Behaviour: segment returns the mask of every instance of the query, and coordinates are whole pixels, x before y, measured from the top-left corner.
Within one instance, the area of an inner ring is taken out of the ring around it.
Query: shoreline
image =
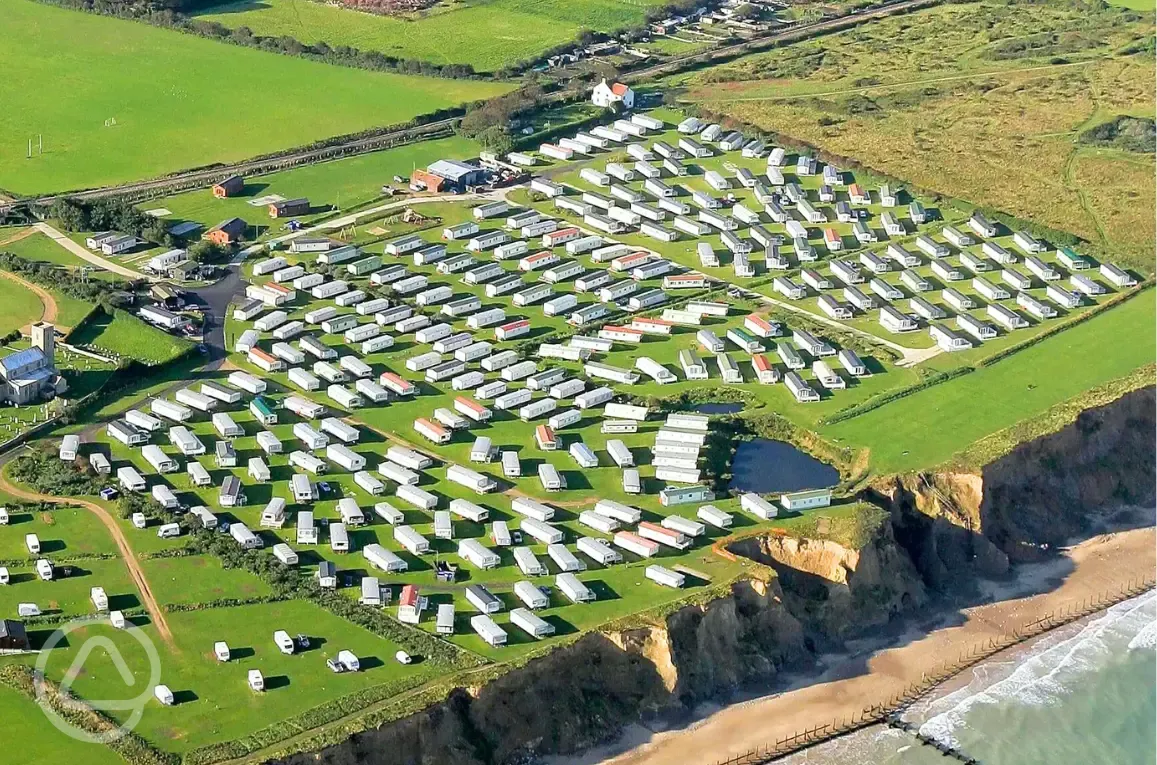
[[[752,754],[773,749],[777,756],[875,724],[888,712],[933,692],[973,665],[1127,598],[1126,590],[1146,580],[1157,565],[1157,529],[1151,526],[1095,536],[1068,548],[1052,560],[1018,566],[1015,577],[1007,581],[978,581],[977,586],[985,603],[957,610],[947,603],[924,617],[908,618],[889,634],[849,642],[847,652],[819,657],[817,670],[785,678],[784,687],[768,694],[696,711],[696,719],[684,726],[656,732],[637,724],[630,726],[616,743],[575,756],[547,758],[549,765],[683,765],[691,763],[766,761]],[[801,733],[819,728],[825,729],[803,740]]]

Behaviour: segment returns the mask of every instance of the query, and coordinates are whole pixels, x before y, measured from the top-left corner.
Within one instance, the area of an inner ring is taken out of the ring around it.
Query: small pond
[[[744,404],[740,402],[708,402],[695,405],[693,410],[697,413],[703,414],[714,415],[734,414],[740,412],[744,409]]]
[[[839,473],[834,467],[816,459],[788,443],[769,439],[753,439],[739,444],[732,463],[732,479],[728,487],[736,491],[761,493],[776,492],[789,492],[832,487],[839,483]]]

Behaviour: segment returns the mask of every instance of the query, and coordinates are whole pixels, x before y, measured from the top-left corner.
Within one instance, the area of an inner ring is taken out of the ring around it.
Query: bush
[[[40,493],[56,496],[96,495],[104,487],[104,483],[87,462],[80,458],[71,462],[60,460],[56,453],[43,449],[31,449],[24,452],[11,463],[10,476],[19,482],[32,487]]]

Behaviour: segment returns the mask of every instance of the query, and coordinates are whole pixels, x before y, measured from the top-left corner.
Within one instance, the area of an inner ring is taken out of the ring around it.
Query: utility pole
[[[29,137],[28,144],[27,154],[26,158],[30,159],[32,156],[32,141]]]
[[[39,154],[42,155],[43,153],[43,138],[42,134],[38,134],[39,150]]]

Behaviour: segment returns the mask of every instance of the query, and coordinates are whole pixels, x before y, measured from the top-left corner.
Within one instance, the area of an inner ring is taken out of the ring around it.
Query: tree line
[[[110,312],[113,308],[132,304],[134,299],[133,294],[134,284],[118,280],[84,279],[76,271],[40,261],[30,261],[10,252],[0,251],[0,270],[9,271],[45,288],[52,289],[79,300],[97,305]]]
[[[39,0],[53,5],[144,22],[234,44],[355,68],[452,79],[508,79],[520,76],[550,57],[614,37],[630,41],[646,38],[649,24],[675,14],[686,15],[701,7],[714,4],[717,0],[677,0],[649,9],[640,23],[601,32],[585,28],[579,30],[574,40],[558,44],[524,60],[510,64],[492,72],[477,72],[472,65],[459,63],[439,64],[424,60],[391,56],[379,51],[363,50],[347,45],[332,46],[324,41],[306,43],[289,36],[261,36],[245,26],[231,28],[217,22],[190,17],[187,13],[222,4],[220,0]]]

